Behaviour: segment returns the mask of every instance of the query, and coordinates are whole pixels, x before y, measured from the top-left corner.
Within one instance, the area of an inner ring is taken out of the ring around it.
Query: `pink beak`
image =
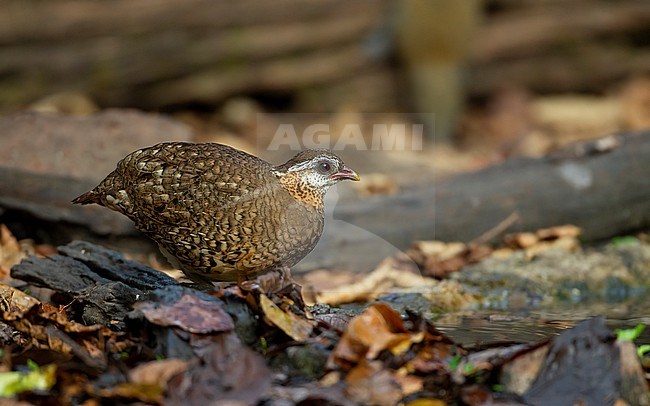
[[[350,168],[346,166],[343,166],[340,171],[331,175],[330,178],[336,180],[346,180],[359,181],[360,179],[359,175],[354,171]]]

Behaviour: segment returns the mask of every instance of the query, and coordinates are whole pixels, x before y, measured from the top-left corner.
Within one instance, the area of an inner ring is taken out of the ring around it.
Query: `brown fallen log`
[[[538,159],[519,158],[476,172],[459,175],[437,186],[430,185],[395,196],[343,201],[337,204],[319,245],[299,266],[301,270],[319,267],[340,267],[361,270],[371,269],[383,258],[405,249],[414,241],[432,239],[469,242],[498,226],[514,213],[519,219],[507,232],[531,231],[556,225],[572,224],[582,228],[584,241],[593,242],[650,228],[650,131],[610,137],[599,141],[576,144],[553,155]]]
[[[0,167],[0,220],[10,224],[22,219],[40,220],[46,223],[58,224],[61,228],[64,224],[83,225],[99,235],[127,235],[134,234],[135,230],[130,221],[119,214],[104,210],[98,207],[90,207],[79,210],[73,206],[70,201],[83,190],[89,190],[96,185],[95,181],[83,180],[62,176],[41,174],[9,168]],[[29,232],[29,224],[24,227],[17,227]]]
[[[192,133],[190,129],[178,122],[159,115],[149,114],[133,110],[111,109],[85,117],[76,117],[26,112],[0,117],[0,131],[3,143],[0,149],[0,208],[13,214],[0,220],[13,224],[12,230],[23,237],[30,235],[30,231],[40,228],[31,220],[39,219],[46,223],[69,224],[82,224],[98,234],[127,235],[135,233],[131,222],[118,214],[103,210],[98,207],[78,210],[70,204],[70,200],[80,193],[95,186],[102,176],[113,170],[120,159],[133,150],[164,141],[190,141]],[[74,231],[58,227],[58,231],[46,234],[59,237],[49,242],[57,245],[64,244],[77,237]],[[32,233],[30,238],[37,237],[38,233]],[[47,231],[47,227],[40,227],[41,231]]]

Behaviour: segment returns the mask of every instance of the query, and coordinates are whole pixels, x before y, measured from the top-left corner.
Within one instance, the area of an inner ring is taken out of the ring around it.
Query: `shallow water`
[[[440,309],[430,307],[432,303],[418,294],[390,294],[379,299],[404,315],[407,309],[413,310],[430,319],[436,328],[448,335],[456,342],[465,346],[486,345],[501,343],[529,343],[557,335],[586,319],[598,316],[605,317],[607,326],[612,330],[633,328],[638,324],[646,325],[645,331],[635,341],[636,345],[650,344],[650,297],[636,297],[614,302],[594,301],[587,303],[563,303],[550,307],[493,309],[495,308],[470,309],[454,313],[439,313]],[[369,303],[353,303],[339,306],[348,315],[360,314]]]
[[[457,342],[465,346],[484,345],[506,342],[532,342],[556,335],[585,319],[599,315],[605,316],[607,325],[611,330],[632,328],[641,323],[647,326],[639,338],[635,340],[636,345],[650,344],[650,312],[641,307],[634,306],[640,311],[631,311],[628,305],[604,304],[593,304],[595,305],[568,309],[538,310],[511,312],[476,311],[470,313],[445,315],[435,321],[435,326]]]

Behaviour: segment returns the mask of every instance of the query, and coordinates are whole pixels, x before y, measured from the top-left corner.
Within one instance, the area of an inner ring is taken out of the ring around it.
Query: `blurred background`
[[[258,137],[256,114],[285,112],[341,114],[431,112],[436,118],[422,117],[427,133],[439,143],[450,142],[465,148],[487,148],[479,155],[488,160],[511,154],[539,155],[571,138],[587,138],[629,129],[650,127],[650,2],[642,0],[406,0],[315,1],[195,0],[90,1],[86,0],[17,0],[4,2],[0,16],[0,113],[29,109],[82,115],[110,107],[127,107],[170,114],[193,127],[196,138],[205,139],[228,133],[253,148],[265,145]],[[465,162],[453,161],[452,168]]]

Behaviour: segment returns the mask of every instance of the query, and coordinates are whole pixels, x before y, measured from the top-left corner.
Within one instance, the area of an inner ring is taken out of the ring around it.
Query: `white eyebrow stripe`
[[[310,166],[312,161],[310,160],[291,166],[288,170],[288,172],[294,172],[306,169]]]
[[[322,156],[317,156],[307,161],[296,164],[288,168],[287,172],[295,172],[308,169],[312,166],[315,162],[326,161],[332,165],[332,167],[337,168],[341,165],[340,161],[335,158],[324,155],[320,155]]]

